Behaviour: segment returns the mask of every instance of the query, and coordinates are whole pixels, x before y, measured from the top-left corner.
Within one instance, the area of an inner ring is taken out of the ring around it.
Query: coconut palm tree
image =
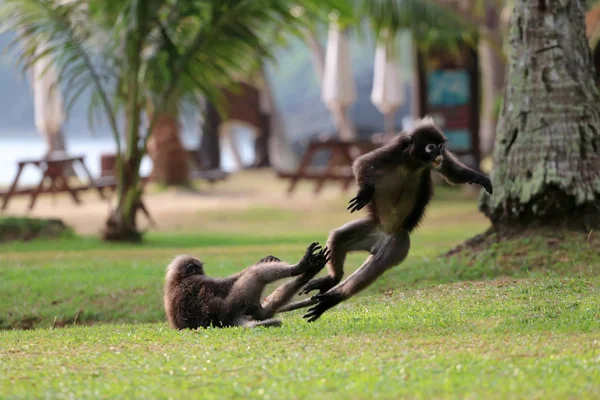
[[[582,229],[598,228],[600,224],[600,174],[600,116],[598,112],[599,92],[594,82],[592,59],[585,34],[584,5],[582,0],[551,0],[536,2],[521,0],[509,0],[504,15],[510,15],[510,29],[505,48],[507,52],[506,88],[493,153],[493,195],[482,194],[480,209],[493,221],[493,229],[513,230],[532,225],[551,226],[564,225]],[[407,26],[420,37],[428,32],[426,25],[435,20],[430,1],[415,1],[374,0],[365,4],[376,28]],[[478,22],[466,24],[458,17],[457,23],[471,32],[486,35],[486,31],[467,29]],[[403,18],[427,22],[424,29],[409,22],[403,22]],[[589,7],[597,1],[586,1],[585,6]],[[401,13],[398,3],[406,7]],[[452,40],[451,34],[444,40]],[[431,31],[428,36],[438,35]],[[420,12],[423,18],[416,18]]]
[[[530,2],[523,0],[515,0],[510,25],[507,83],[494,151],[492,180],[494,187],[494,195],[482,196],[481,209],[493,222],[494,228],[519,229],[532,224],[546,226],[565,226],[581,229],[600,228],[600,115],[598,108],[600,93],[594,82],[594,68],[587,39],[581,0],[550,0],[543,2]]]
[[[283,27],[289,32],[306,22],[293,15],[293,0],[94,0],[4,0],[0,6],[0,28],[15,31],[21,27],[27,27],[17,46],[13,46],[15,58],[25,69],[38,59],[51,54],[59,71],[59,80],[66,85],[70,104],[88,89],[94,91],[90,105],[94,111],[102,110],[117,146],[117,201],[106,222],[103,237],[108,240],[140,240],[142,236],[136,224],[136,216],[142,192],[139,169],[149,141],[164,115],[172,114],[174,108],[197,100],[201,94],[218,106],[222,100],[220,89],[231,84],[233,77],[246,74],[259,59],[271,57],[273,47],[274,30]],[[303,2],[303,6],[317,10],[334,8],[344,11],[347,4],[345,0],[314,0]],[[47,51],[39,55],[34,54],[41,38],[48,41]]]

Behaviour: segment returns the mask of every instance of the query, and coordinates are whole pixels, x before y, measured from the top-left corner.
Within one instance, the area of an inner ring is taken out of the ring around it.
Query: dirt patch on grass
[[[36,324],[40,322],[40,318],[33,316],[26,316],[18,320],[11,323],[4,321],[0,321],[0,326],[2,329],[15,330],[30,330],[34,329]]]
[[[80,325],[91,326],[101,321],[101,318],[97,314],[86,312],[82,309],[78,309],[74,314],[58,316],[53,320],[51,326],[47,326],[47,323],[39,316],[28,315],[20,318],[7,321],[0,320],[0,330],[33,330],[41,327],[48,328],[61,328]]]
[[[22,217],[0,217],[0,243],[14,241],[29,241],[38,238],[54,238],[63,237],[72,233],[72,229],[65,225],[63,221],[59,219],[42,219]]]

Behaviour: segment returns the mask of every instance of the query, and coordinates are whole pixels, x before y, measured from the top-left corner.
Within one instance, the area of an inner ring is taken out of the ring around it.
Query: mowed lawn
[[[162,282],[165,266],[175,254],[188,253],[205,260],[207,273],[223,277],[271,253],[294,263],[313,240],[325,242],[328,230],[354,217],[344,212],[345,196],[308,212],[260,207],[196,214],[207,228],[194,231],[150,233],[142,246],[104,244],[93,238],[78,238],[0,245],[0,371],[0,398],[201,398],[333,399],[408,398],[600,398],[600,256],[591,242],[575,238],[559,245],[549,240],[509,243],[470,261],[437,258],[440,253],[487,228],[487,222],[478,214],[474,199],[442,191],[429,211],[425,224],[412,236],[412,249],[406,262],[390,271],[366,291],[324,314],[318,321],[308,324],[302,318],[302,310],[281,316],[285,326],[271,329],[212,329],[180,332],[168,329],[162,307]],[[361,264],[366,254],[349,255],[346,276]]]

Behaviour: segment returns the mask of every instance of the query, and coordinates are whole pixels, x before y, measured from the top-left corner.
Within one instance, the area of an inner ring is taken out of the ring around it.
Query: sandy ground
[[[158,223],[156,230],[166,231],[191,229],[202,224],[201,216],[212,210],[242,210],[252,207],[304,210],[314,210],[347,197],[355,191],[353,185],[345,195],[336,183],[326,184],[319,196],[314,196],[311,182],[301,183],[291,197],[286,193],[288,182],[275,177],[275,172],[268,170],[242,172],[231,175],[227,180],[211,185],[207,183],[200,183],[196,190],[175,188],[164,190],[149,186],[144,200],[153,217]],[[28,212],[29,196],[13,197],[3,215],[40,217],[45,218],[59,218],[82,234],[96,234],[100,231],[114,201],[114,197],[109,201],[101,199],[96,191],[80,192],[81,205],[77,205],[68,194],[52,195],[39,195],[33,210]],[[142,228],[148,227],[148,222],[141,213],[137,218]]]

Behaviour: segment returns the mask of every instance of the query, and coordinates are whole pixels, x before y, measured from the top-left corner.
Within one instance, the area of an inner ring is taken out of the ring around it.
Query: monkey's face
[[[183,277],[194,275],[204,275],[203,264],[202,262],[194,258],[190,258],[185,260],[181,266],[182,267],[180,272]]]
[[[193,257],[187,256],[182,255],[175,258],[172,263],[168,266],[167,271],[167,280],[172,281],[176,281],[184,279],[190,276],[197,275],[204,275],[203,262]]]
[[[429,129],[413,133],[413,148],[411,153],[413,157],[417,158],[422,165],[430,166],[436,169],[442,165],[444,148],[446,140],[444,136],[437,130]]]
[[[439,168],[442,164],[443,158],[444,143],[429,143],[425,145],[424,154],[426,162],[430,163],[435,169]]]

